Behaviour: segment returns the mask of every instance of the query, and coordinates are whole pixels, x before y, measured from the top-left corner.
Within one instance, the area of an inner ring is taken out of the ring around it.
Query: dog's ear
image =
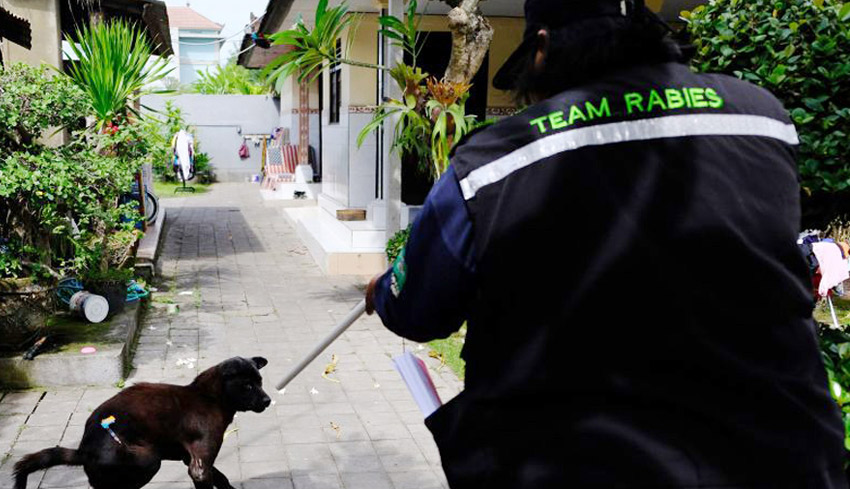
[[[257,369],[261,369],[268,364],[268,360],[262,357],[254,357],[250,360],[255,364]]]

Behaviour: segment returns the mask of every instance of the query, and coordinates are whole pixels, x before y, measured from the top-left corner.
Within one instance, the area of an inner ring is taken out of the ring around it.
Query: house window
[[[329,70],[329,89],[330,93],[329,124],[337,124],[340,122],[341,102],[341,90],[342,86],[341,81],[341,63],[335,62],[330,65]],[[339,59],[342,55],[341,40],[338,39],[336,46],[336,57]]]

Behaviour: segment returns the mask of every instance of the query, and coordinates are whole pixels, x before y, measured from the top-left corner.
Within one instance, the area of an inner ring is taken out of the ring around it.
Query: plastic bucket
[[[69,303],[71,311],[77,313],[82,317],[92,323],[99,323],[106,319],[109,312],[109,305],[106,298],[91,293],[87,291],[81,291],[74,294],[70,299]]]

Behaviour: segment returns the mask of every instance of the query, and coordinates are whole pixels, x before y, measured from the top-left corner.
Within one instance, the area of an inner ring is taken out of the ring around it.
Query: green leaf
[[[841,21],[844,22],[850,21],[850,2],[846,2],[842,7],[839,12],[838,16]]]
[[[327,11],[328,0],[320,0],[317,5],[315,15],[316,25],[320,24],[326,15]]]

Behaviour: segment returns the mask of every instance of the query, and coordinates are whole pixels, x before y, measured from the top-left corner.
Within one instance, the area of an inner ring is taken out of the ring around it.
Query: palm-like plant
[[[266,88],[262,83],[259,76],[250,70],[235,64],[229,64],[224,67],[217,66],[215,69],[208,72],[198,70],[199,78],[193,85],[193,89],[196,93],[207,94],[228,94],[261,95],[267,92]]]
[[[475,116],[465,114],[465,105],[471,85],[465,82],[439,81],[425,73],[415,63],[423,45],[419,25],[422,17],[417,15],[417,0],[409,0],[405,20],[386,15],[379,17],[380,33],[412,57],[412,66],[401,62],[392,68],[351,60],[337,50],[337,41],[347,28],[350,36],[356,31],[359,16],[349,13],[345,2],[328,9],[328,0],[322,0],[317,4],[315,28],[309,29],[300,18],[292,29],[268,36],[277,44],[290,45],[292,49],[272,62],[264,70],[268,75],[267,80],[280,91],[283,82],[290,76],[298,76],[299,81],[309,80],[317,76],[326,65],[339,63],[388,71],[402,93],[400,100],[388,99],[379,104],[375,117],[360,133],[357,142],[360,147],[368,136],[387,122],[395,120],[392,150],[400,154],[414,155],[423,168],[430,168],[432,176],[439,177],[448,167],[450,149],[475,127]]]
[[[70,50],[69,56],[77,60],[69,67],[69,74],[76,84],[88,94],[99,129],[106,124],[125,119],[129,112],[139,116],[132,103],[140,97],[146,85],[161,79],[170,73],[165,59],[153,56],[153,47],[146,37],[133,25],[117,19],[108,23],[99,23],[78,28],[74,36],[68,39]]]
[[[292,29],[278,32],[268,36],[275,44],[293,46],[292,50],[278,57],[264,68],[263,74],[271,85],[280,91],[285,80],[291,76],[297,75],[300,82],[317,78],[326,64],[341,63],[376,69],[387,69],[382,66],[347,59],[344,53],[338,52],[337,41],[348,28],[349,40],[355,35],[360,15],[349,13],[345,1],[336,7],[328,8],[328,0],[320,0],[317,4],[314,29],[308,29],[300,17]],[[351,46],[350,41],[345,46]]]

